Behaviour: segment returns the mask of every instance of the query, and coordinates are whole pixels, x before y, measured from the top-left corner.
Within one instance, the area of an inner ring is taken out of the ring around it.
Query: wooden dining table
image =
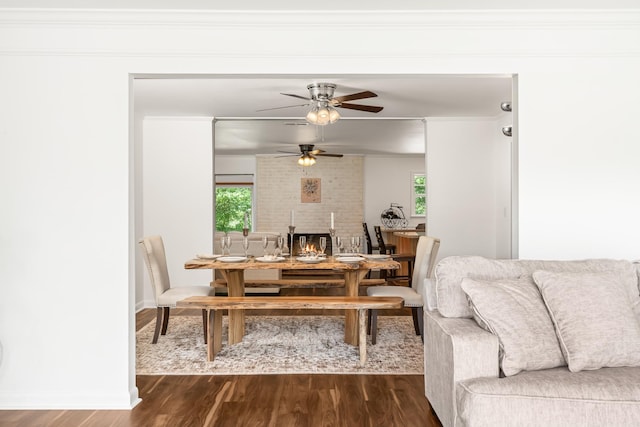
[[[400,264],[390,259],[366,259],[356,262],[341,262],[336,257],[330,256],[318,262],[306,262],[300,261],[294,257],[277,262],[261,262],[252,257],[238,262],[223,262],[217,259],[190,259],[185,264],[185,269],[215,269],[221,273],[226,280],[228,289],[228,295],[232,297],[243,296],[245,291],[244,276],[245,270],[259,269],[257,270],[272,269],[303,270],[310,271],[317,270],[319,274],[326,274],[326,270],[330,270],[334,273],[343,273],[345,282],[345,296],[358,296],[360,283],[371,269],[379,269],[392,270],[400,268]],[[229,344],[234,344],[242,341],[245,331],[245,316],[243,310],[234,310],[229,312]],[[345,310],[345,342],[354,345],[358,345],[359,341],[357,310]]]

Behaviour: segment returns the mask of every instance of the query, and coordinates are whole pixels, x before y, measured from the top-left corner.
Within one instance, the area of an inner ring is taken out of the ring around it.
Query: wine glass
[[[361,245],[361,236],[352,236],[351,239],[351,251],[355,254],[359,253],[359,249]]]
[[[249,240],[248,236],[244,236],[243,238],[242,245],[244,250],[244,254],[246,258],[248,255],[249,244]]]
[[[338,249],[338,254],[340,254],[343,252],[344,244],[344,238],[339,236],[336,237],[336,242]]]
[[[326,237],[322,236],[319,239],[319,243],[321,254],[323,254],[324,255],[327,243]]]
[[[221,247],[221,251],[222,255],[225,255],[227,250],[227,238],[226,240],[227,235],[226,234],[222,236],[220,240]]]
[[[284,249],[284,244],[285,240],[283,236],[279,235],[278,234],[276,241],[276,256],[279,256],[283,253]]]
[[[267,236],[263,236],[262,239],[262,245],[264,253],[262,254],[265,256],[267,255],[268,239],[268,237]]]
[[[304,256],[306,252],[306,236],[300,236],[299,239],[300,255]]]
[[[228,255],[231,255],[231,251],[232,241],[231,236],[227,234],[224,238],[225,238]]]

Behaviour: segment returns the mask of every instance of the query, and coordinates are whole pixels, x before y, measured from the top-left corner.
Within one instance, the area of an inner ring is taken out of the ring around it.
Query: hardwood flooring
[[[86,410],[58,411],[52,410],[0,411],[0,425],[4,427],[107,427],[135,427],[266,426],[283,427],[296,426],[305,427],[328,426],[407,426],[437,427],[441,426],[424,395],[423,375],[251,375],[229,376],[172,376],[137,376],[137,385],[142,402],[131,410]],[[155,309],[145,309],[136,315],[137,330],[155,319]],[[172,310],[172,315],[200,315],[200,313],[187,310]]]

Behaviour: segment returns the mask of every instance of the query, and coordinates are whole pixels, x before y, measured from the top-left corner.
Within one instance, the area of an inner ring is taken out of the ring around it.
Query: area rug
[[[340,316],[246,316],[246,333],[243,342],[228,346],[227,317],[223,318],[223,347],[213,362],[206,361],[206,346],[203,339],[202,320],[200,316],[175,316],[170,319],[167,335],[160,337],[157,344],[151,344],[154,327],[154,321],[145,326],[136,335],[136,371],[138,375],[202,375],[311,374],[423,374],[423,346],[420,337],[416,336],[411,316],[379,316],[377,343],[372,345],[368,336],[367,361],[364,367],[358,367],[359,355],[357,347],[344,343],[344,318]]]

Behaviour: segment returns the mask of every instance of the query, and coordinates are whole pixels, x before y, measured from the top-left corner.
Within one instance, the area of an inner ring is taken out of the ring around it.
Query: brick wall
[[[326,233],[330,226],[330,213],[335,212],[335,227],[339,236],[361,235],[364,210],[363,196],[364,158],[360,156],[346,156],[342,158],[320,157],[315,165],[308,167],[298,166],[296,157],[282,157],[258,156],[256,160],[256,210],[255,215],[256,231],[273,231],[287,234],[290,217],[290,210],[294,209],[296,233]],[[320,178],[321,198],[320,203],[301,203],[301,178]]]

